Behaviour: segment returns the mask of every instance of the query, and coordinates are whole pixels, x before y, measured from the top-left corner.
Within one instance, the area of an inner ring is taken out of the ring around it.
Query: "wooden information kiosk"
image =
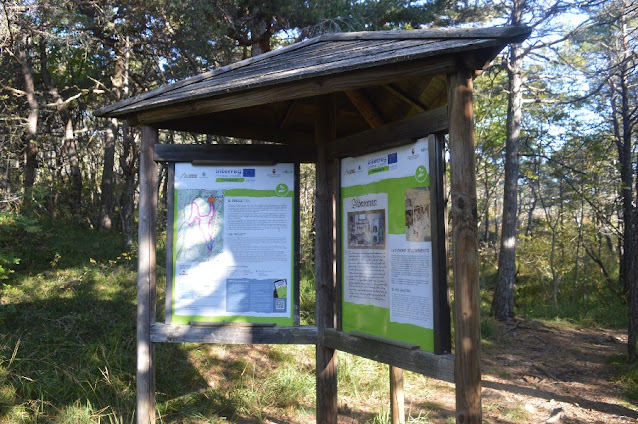
[[[531,31],[521,27],[396,31],[328,34],[217,69],[99,109],[95,115],[123,119],[141,127],[137,336],[137,422],[155,423],[154,343],[316,344],[316,422],[337,423],[337,350],[341,350],[389,364],[392,384],[393,422],[402,422],[401,369],[407,369],[456,384],[456,422],[481,423],[480,335],[477,230],[477,210],[472,101],[473,78],[508,44],[523,41]],[[298,326],[298,166],[305,161],[316,164],[315,228],[316,326]],[[167,314],[169,322],[156,322],[155,275],[157,196],[157,162],[168,162],[174,191],[170,207]],[[224,254],[263,237],[258,226],[274,221],[283,248],[257,273],[225,261]],[[161,128],[261,141],[265,144],[185,145],[158,144]],[[452,219],[455,349],[451,352],[449,309],[447,299],[446,213],[449,209]],[[195,283],[198,261],[218,261],[228,275],[204,289]],[[256,203],[273,212],[257,223],[238,217],[242,207],[252,208]],[[447,131],[450,168],[450,205],[444,205],[444,135]],[[189,176],[210,178],[210,173],[220,173],[211,186],[190,185]],[[200,237],[199,246],[185,253],[184,237]],[[201,220],[207,220],[207,232],[197,233]]]

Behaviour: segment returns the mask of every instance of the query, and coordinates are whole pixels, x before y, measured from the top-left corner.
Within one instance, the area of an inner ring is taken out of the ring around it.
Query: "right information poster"
[[[342,331],[354,331],[417,345],[423,350],[434,351],[432,244],[430,179],[427,137],[415,143],[362,156],[341,159],[342,256]]]

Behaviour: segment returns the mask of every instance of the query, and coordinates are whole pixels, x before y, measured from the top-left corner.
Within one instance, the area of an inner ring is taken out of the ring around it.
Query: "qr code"
[[[275,310],[285,310],[286,306],[285,299],[274,299],[275,301]]]

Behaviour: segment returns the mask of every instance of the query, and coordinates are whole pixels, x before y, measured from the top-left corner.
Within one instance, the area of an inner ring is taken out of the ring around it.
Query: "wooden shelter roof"
[[[276,50],[189,78],[99,109],[94,115],[128,119],[133,123],[162,128],[300,145],[312,144],[314,139],[314,120],[317,110],[317,96],[335,92],[337,137],[344,138],[372,129],[383,127],[411,118],[431,120],[447,114],[442,108],[447,102],[446,75],[460,66],[480,71],[509,43],[522,41],[531,31],[524,27],[494,27],[474,29],[389,31],[328,34]]]

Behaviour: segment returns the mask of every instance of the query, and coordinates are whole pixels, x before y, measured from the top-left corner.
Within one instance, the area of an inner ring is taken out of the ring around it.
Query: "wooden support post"
[[[461,69],[448,77],[449,127],[449,136],[451,171],[451,196],[454,298],[456,410],[456,423],[482,423],[481,398],[479,287],[477,207],[473,121],[473,91],[472,73],[466,69]]]
[[[391,420],[391,424],[405,424],[404,396],[403,387],[403,369],[389,365],[390,385],[390,392],[391,404],[390,402]]]
[[[142,424],[155,423],[155,387],[154,364],[154,347],[151,341],[150,329],[155,320],[155,278],[156,254],[157,175],[157,166],[153,159],[153,147],[158,141],[158,130],[149,126],[141,126],[140,166],[139,177],[140,188],[139,201],[138,251],[137,324],[137,403],[136,407],[137,423]]]
[[[324,335],[326,328],[335,328],[335,285],[333,268],[334,252],[333,230],[334,225],[333,214],[333,189],[331,185],[332,163],[328,158],[327,146],[328,142],[335,139],[335,108],[333,95],[326,95],[320,99],[320,110],[315,121],[315,129],[317,152],[316,172],[315,241],[316,303],[316,325],[318,334],[316,352],[316,422],[323,424],[336,424],[338,412],[337,401],[337,354],[335,350],[324,346]]]

